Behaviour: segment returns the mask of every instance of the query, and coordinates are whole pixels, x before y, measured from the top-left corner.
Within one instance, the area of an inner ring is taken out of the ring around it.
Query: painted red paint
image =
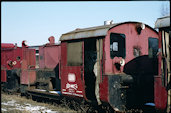
[[[61,42],[61,57],[62,55],[61,60],[61,88],[62,94],[70,96],[82,97],[86,98],[85,95],[84,86],[84,82],[83,78],[84,80],[83,70],[83,66],[67,66],[67,43],[63,42],[62,44]]]
[[[21,63],[19,62],[22,60],[20,60],[22,57],[22,49],[21,48],[17,48],[9,49],[5,48],[7,49],[1,49],[1,66],[9,70],[19,68],[21,67]],[[18,58],[19,56],[20,58],[19,60]],[[10,64],[12,65],[9,65]]]
[[[105,75],[110,75],[115,74],[114,69],[113,70],[114,66],[113,64],[114,60],[115,59],[111,59],[110,54],[110,33],[116,33],[125,34],[126,44],[126,54],[125,63],[126,63],[135,58],[134,54],[133,53],[133,47],[135,46],[139,46],[141,49],[141,55],[148,55],[148,38],[151,37],[158,38],[158,34],[152,30],[152,29],[147,26],[146,27],[144,30],[142,30],[140,35],[138,35],[138,34],[135,28],[136,28],[136,23],[125,23],[127,24],[122,24],[112,28],[112,29],[109,30],[105,38],[105,57],[106,59],[104,63],[105,63],[105,67],[104,71]]]
[[[162,79],[161,81],[162,77],[160,76],[156,76],[155,78],[154,87],[155,85],[154,89],[155,97],[154,96],[155,107],[158,109],[162,110],[166,109],[167,103],[167,92],[165,88],[166,87],[163,87],[161,83],[162,83]]]
[[[109,102],[108,97],[109,94],[108,89],[108,76],[107,75],[103,75],[102,79],[102,83],[100,83],[100,99],[105,102]]]
[[[137,46],[141,48],[141,55],[148,55],[148,38],[151,37],[158,38],[158,34],[151,29],[150,27],[146,26],[147,27],[143,30],[142,30],[140,35],[138,35],[138,34],[135,28],[136,28],[136,23],[125,23],[127,24],[122,24],[112,28],[109,30],[104,40],[103,63],[104,63],[103,68],[103,75],[102,75],[103,80],[101,84],[100,85],[100,99],[107,102],[109,101],[108,99],[109,95],[108,82],[108,76],[111,76],[119,73],[123,73],[124,64],[123,67],[122,65],[120,71],[116,70],[116,67],[114,67],[114,63],[119,63],[122,58],[117,58],[111,59],[110,54],[110,33],[116,33],[125,34],[126,38],[125,36],[126,53],[126,57],[124,59],[125,63],[127,63],[135,58],[134,54],[133,53],[133,49],[136,45]]]
[[[36,79],[36,74],[35,70],[22,70],[21,74],[22,76],[20,78],[20,83],[23,84],[28,84],[26,85],[30,84],[30,85],[35,83]]]
[[[21,66],[21,70],[20,83],[23,84],[33,84],[36,80],[36,74],[34,69],[35,69],[36,62],[35,49],[22,48],[23,50],[23,58]]]
[[[1,43],[1,48],[14,48],[16,46],[14,44],[8,43]]]
[[[26,60],[27,64],[26,64],[28,69],[34,69],[36,64],[36,60],[35,53],[36,55],[35,49],[31,49],[23,48],[23,59]]]
[[[51,45],[47,46],[39,47],[39,57],[40,55],[39,60],[39,64],[40,68],[51,68],[51,69],[55,68],[57,64],[59,64],[61,54],[61,50],[60,52],[61,48],[60,45]]]
[[[7,77],[6,70],[20,69],[21,67],[22,52],[22,48],[15,46],[13,45],[15,44],[2,43],[1,46],[1,80],[2,82],[6,82],[7,78],[5,77]]]
[[[158,57],[158,63],[159,61],[158,68],[158,74],[155,78],[154,89],[154,99],[155,103],[156,107],[155,105],[156,108],[161,110],[165,110],[167,106],[167,93],[166,89],[163,84],[165,83],[162,83],[163,78],[162,75],[163,77],[162,68],[162,64],[160,63],[164,62],[162,60],[162,54],[163,53],[159,52]],[[159,49],[162,49],[162,33],[163,32],[159,31]],[[164,63],[163,65],[165,65]]]
[[[1,82],[7,82],[6,70],[2,70],[1,68]]]

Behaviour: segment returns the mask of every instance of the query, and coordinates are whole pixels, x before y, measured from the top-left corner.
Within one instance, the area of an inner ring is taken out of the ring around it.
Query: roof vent
[[[106,20],[108,21],[104,21],[104,25],[108,25],[113,24],[113,20]]]

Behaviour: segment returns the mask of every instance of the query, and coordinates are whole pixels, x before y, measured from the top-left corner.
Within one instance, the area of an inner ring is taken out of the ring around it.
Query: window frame
[[[159,39],[154,37],[148,37],[148,55],[150,58],[154,58],[158,56],[157,55],[159,47]],[[157,44],[156,42],[157,46],[157,47],[156,51],[153,51],[154,49],[155,48],[151,47],[153,50],[152,49],[152,54],[150,53],[150,46],[152,46],[150,43],[151,38],[153,40],[157,40]],[[156,54],[153,53],[155,52]],[[151,55],[150,56],[150,54],[151,54]]]
[[[67,62],[67,66],[82,66],[83,64],[83,47],[82,49],[83,45],[83,42],[81,41],[78,41],[74,42],[68,42],[67,45],[67,60],[66,58]],[[81,44],[76,46],[80,46],[75,48],[77,49],[72,49],[74,45],[75,47],[77,43],[78,44]],[[77,55],[76,57],[75,54],[79,54],[80,56]],[[72,56],[74,55],[74,59],[72,59],[73,57]]]
[[[126,35],[122,33],[117,33],[111,32],[113,33],[110,33],[110,57],[112,59],[115,57],[119,57],[126,58]],[[113,42],[117,42],[118,44],[118,48],[117,46],[118,51],[114,53],[111,53],[112,52],[111,49],[111,44],[115,43]],[[112,36],[111,35],[120,35],[120,37],[116,36],[114,36],[116,37]],[[113,39],[112,41],[111,38],[113,37],[115,37]],[[121,43],[120,44],[121,41],[125,41]],[[122,51],[122,53],[120,52],[119,54],[119,51]],[[113,54],[118,54],[116,55],[111,55]],[[117,40],[118,39],[120,40]]]

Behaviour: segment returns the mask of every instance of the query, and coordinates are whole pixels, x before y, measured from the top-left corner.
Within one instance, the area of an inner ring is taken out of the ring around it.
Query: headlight
[[[123,58],[120,62],[120,65],[123,66],[125,65],[125,60]]]

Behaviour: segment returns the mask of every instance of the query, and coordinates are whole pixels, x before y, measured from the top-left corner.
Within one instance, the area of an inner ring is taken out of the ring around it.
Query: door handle
[[[80,73],[81,71],[81,79],[83,82],[83,70],[82,67]]]

